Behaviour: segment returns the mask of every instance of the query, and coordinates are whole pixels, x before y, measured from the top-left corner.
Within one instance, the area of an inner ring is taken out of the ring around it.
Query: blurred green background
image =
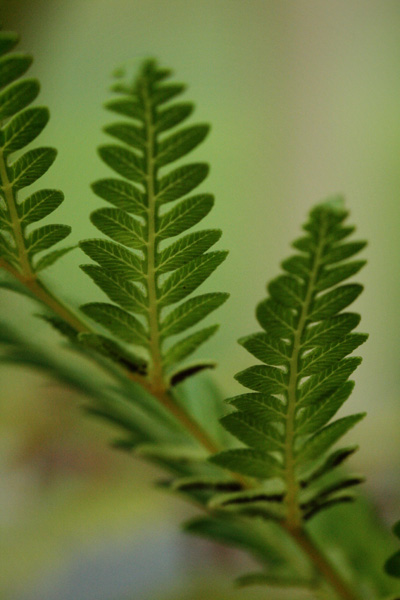
[[[198,105],[193,121],[212,123],[212,134],[192,158],[209,161],[213,170],[203,189],[216,193],[217,202],[206,227],[222,227],[224,234],[219,246],[231,250],[228,259],[207,285],[209,289],[230,291],[231,301],[218,312],[221,331],[198,355],[217,358],[219,366],[213,377],[226,396],[239,391],[232,375],[253,362],[237,344],[236,339],[257,329],[253,308],[265,293],[265,281],[275,275],[311,205],[332,194],[344,193],[360,238],[368,239],[368,265],[358,278],[367,288],[354,308],[363,314],[362,329],[371,335],[362,352],[364,361],[356,376],[357,387],[346,411],[368,410],[368,417],[350,436],[362,447],[352,466],[369,477],[364,489],[378,516],[388,524],[400,517],[399,453],[400,391],[399,346],[400,332],[398,267],[400,243],[400,3],[396,0],[196,0],[1,0],[0,17],[3,27],[21,33],[20,49],[32,53],[36,59],[30,73],[42,81],[40,102],[49,106],[53,118],[38,142],[59,148],[59,157],[41,185],[63,189],[67,200],[51,220],[73,225],[73,241],[96,235],[87,215],[100,204],[88,186],[93,180],[109,175],[94,149],[106,140],[100,128],[111,119],[102,108],[113,69],[123,64],[133,71],[144,57],[154,56],[190,86],[186,96]],[[230,573],[239,574],[244,559],[179,534],[177,524],[192,511],[150,487],[158,471],[107,449],[108,430],[83,418],[76,408],[81,399],[37,374],[3,366],[1,370],[0,441],[0,552],[4,566],[0,574],[0,597],[9,600],[112,600],[135,598],[142,600],[195,600],[210,597],[254,599],[265,596],[265,591],[231,592]],[[77,249],[45,274],[48,281],[75,305],[100,298],[99,293],[78,267],[84,258]],[[55,342],[45,327],[30,317],[36,307],[3,291],[0,306],[4,317],[40,339],[43,344]],[[203,592],[205,572],[210,586]]]

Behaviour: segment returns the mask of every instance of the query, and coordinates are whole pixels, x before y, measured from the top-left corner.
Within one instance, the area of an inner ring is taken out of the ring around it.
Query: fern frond
[[[39,92],[39,82],[34,79],[19,79],[30,67],[32,59],[28,54],[10,52],[18,42],[18,35],[0,31],[0,256],[4,267],[13,270],[27,278],[32,278],[34,274],[50,266],[72,248],[65,248],[41,254],[69,236],[71,228],[66,225],[47,225],[28,231],[28,226],[42,219],[54,211],[63,202],[63,194],[57,190],[44,189],[36,192],[21,201],[19,197],[20,190],[31,185],[49,169],[56,157],[56,150],[52,148],[37,148],[29,150],[13,161],[12,156],[14,152],[22,150],[40,134],[48,122],[49,116],[48,108],[42,107],[28,107],[36,98]]]
[[[345,460],[355,450],[347,448],[329,453],[332,446],[365,415],[357,414],[331,421],[350,394],[354,384],[349,378],[362,359],[347,356],[366,340],[366,335],[352,332],[359,322],[358,315],[342,311],[355,300],[362,290],[361,285],[343,282],[363,267],[364,261],[346,261],[364,247],[364,242],[341,243],[354,229],[342,225],[347,215],[339,198],[314,207],[305,226],[306,235],[295,241],[293,245],[299,252],[282,263],[285,274],[278,276],[268,286],[269,297],[257,307],[257,318],[264,331],[244,338],[239,342],[262,363],[238,373],[235,379],[254,392],[237,396],[229,401],[237,410],[221,419],[223,426],[247,447],[228,450],[211,458],[212,462],[236,472],[261,480],[251,493],[242,492],[213,501],[243,513],[279,519],[292,528],[334,503],[349,501],[351,497],[343,491],[362,481],[359,477],[339,476],[336,480],[325,483],[323,478]],[[278,481],[285,490],[280,498],[273,495],[274,507],[264,491],[267,481]]]
[[[83,269],[105,293],[113,304],[99,303],[84,305],[81,310],[124,342],[144,347],[149,357],[148,376],[153,387],[164,389],[168,378],[172,385],[208,366],[206,362],[171,374],[179,362],[183,361],[216,331],[216,326],[206,327],[172,344],[169,339],[196,325],[224,302],[228,294],[210,293],[185,299],[202,284],[226,257],[226,252],[208,252],[221,236],[220,230],[205,230],[186,233],[208,214],[215,202],[211,194],[188,195],[207,177],[208,164],[198,163],[180,165],[165,173],[165,167],[187,155],[205,139],[209,129],[207,125],[191,125],[175,130],[192,113],[193,107],[190,103],[169,103],[185,89],[182,85],[164,83],[169,74],[153,61],[146,61],[132,86],[120,83],[114,89],[123,94],[106,105],[109,110],[128,119],[115,122],[105,128],[105,132],[120,143],[101,146],[99,153],[104,162],[122,178],[108,178],[95,182],[92,187],[96,194],[111,204],[113,208],[100,208],[91,215],[92,223],[111,240],[99,239],[83,241],[80,248],[98,265],[82,265]],[[165,241],[178,236],[177,240],[167,245]],[[172,208],[164,208],[167,203],[174,203]]]

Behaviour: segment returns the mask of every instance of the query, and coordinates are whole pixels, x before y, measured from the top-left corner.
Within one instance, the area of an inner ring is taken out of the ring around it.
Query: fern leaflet
[[[27,54],[10,52],[18,42],[18,37],[15,33],[0,32],[0,232],[0,255],[3,267],[28,279],[34,278],[36,273],[50,266],[71,248],[64,248],[45,252],[69,235],[70,227],[66,225],[49,224],[39,227],[28,232],[28,227],[33,223],[41,220],[55,210],[63,202],[63,195],[59,190],[45,189],[37,191],[20,202],[18,195],[20,190],[31,185],[49,169],[56,157],[56,150],[52,148],[37,148],[29,150],[12,162],[10,160],[13,153],[22,150],[36,138],[47,124],[49,117],[48,109],[44,107],[29,107],[39,94],[39,82],[35,79],[19,79],[31,66],[32,58]]]
[[[96,210],[91,217],[93,224],[110,239],[101,238],[81,242],[81,248],[97,265],[90,264],[81,266],[113,303],[89,303],[82,307],[83,312],[122,341],[144,348],[149,356],[148,377],[155,389],[166,389],[165,378],[169,373],[170,383],[178,382],[210,364],[195,365],[171,374],[177,364],[184,360],[216,331],[217,325],[204,328],[164,348],[166,341],[200,322],[227,299],[227,293],[210,293],[185,299],[201,285],[226,257],[226,251],[208,251],[219,239],[222,232],[213,229],[186,233],[209,213],[215,200],[209,193],[186,197],[208,176],[208,165],[201,163],[186,164],[164,173],[164,168],[183,157],[203,141],[208,131],[208,125],[191,125],[170,133],[191,114],[193,107],[190,103],[169,103],[185,89],[179,84],[167,84],[163,82],[171,73],[158,67],[154,61],[146,61],[132,86],[119,83],[113,88],[119,96],[106,105],[109,110],[129,119],[116,122],[106,127],[105,132],[121,143],[101,146],[99,153],[104,162],[122,178],[107,178],[93,183],[93,191],[113,206]],[[165,240],[178,236],[175,242],[165,246]],[[172,209],[164,206],[173,202]]]
[[[212,502],[215,507],[228,507],[244,514],[276,519],[293,528],[330,505],[351,500],[353,496],[348,490],[363,479],[356,476],[343,476],[327,481],[322,479],[349,457],[355,448],[347,448],[329,453],[331,447],[365,415],[357,414],[331,421],[353,390],[353,382],[347,380],[360,362],[359,358],[347,356],[367,339],[366,335],[352,332],[359,322],[358,314],[341,312],[358,297],[363,287],[355,283],[339,284],[359,271],[365,261],[347,261],[365,246],[364,242],[342,242],[354,229],[343,225],[346,215],[342,199],[331,199],[313,209],[305,227],[306,235],[295,241],[293,246],[300,251],[281,264],[285,272],[268,285],[269,297],[260,303],[257,309],[257,318],[264,331],[241,339],[240,343],[262,363],[237,374],[236,379],[252,391],[229,400],[236,411],[222,418],[223,426],[246,446],[226,451],[211,458],[214,463],[258,480],[259,484],[253,489],[215,497]]]

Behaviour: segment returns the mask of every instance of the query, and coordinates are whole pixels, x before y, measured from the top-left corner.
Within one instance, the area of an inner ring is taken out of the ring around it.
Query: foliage
[[[249,492],[226,495],[214,499],[214,505],[237,510],[245,514],[286,521],[292,526],[310,518],[330,505],[353,500],[347,489],[363,481],[359,476],[341,475],[332,482],[324,483],[328,474],[352,454],[356,448],[343,448],[327,454],[335,443],[365,415],[357,414],[330,421],[349,397],[354,385],[348,378],[360,362],[360,358],[346,357],[367,339],[366,335],[352,332],[360,320],[357,314],[342,311],[357,298],[363,288],[355,283],[338,285],[359,271],[366,261],[347,261],[365,246],[364,242],[342,242],[354,229],[342,224],[347,215],[341,199],[333,199],[316,207],[310,214],[310,219],[304,227],[306,234],[292,244],[300,252],[281,263],[285,272],[268,284],[269,297],[258,305],[257,318],[264,331],[241,339],[240,343],[262,363],[237,374],[235,378],[252,392],[232,398],[229,403],[238,410],[222,418],[222,425],[248,447],[228,450],[213,457],[214,463],[258,480],[257,486]]]
[[[63,194],[59,190],[42,189],[19,201],[19,191],[31,185],[47,171],[54,161],[57,153],[54,148],[45,147],[31,149],[21,155],[20,151],[33,141],[43,130],[49,119],[48,109],[44,107],[29,107],[39,94],[39,82],[35,79],[21,78],[30,67],[32,60],[31,56],[21,53],[11,52],[18,41],[18,35],[11,33],[1,33],[0,45],[0,163],[1,185],[0,192],[2,200],[0,210],[0,247],[1,259],[5,267],[30,277],[49,266],[72,248],[63,248],[43,253],[68,236],[71,228],[66,225],[47,224],[27,232],[30,225],[43,219],[55,210],[64,200]],[[18,152],[18,158],[12,162],[14,152]]]
[[[220,238],[221,230],[210,229],[186,233],[208,214],[214,203],[213,195],[203,193],[187,197],[207,176],[209,169],[206,163],[189,163],[166,172],[164,168],[181,159],[203,141],[209,130],[208,125],[191,125],[174,131],[193,112],[193,105],[185,102],[171,104],[171,100],[182,93],[184,85],[165,83],[171,72],[158,68],[154,61],[146,61],[132,85],[118,83],[114,88],[117,98],[107,103],[106,108],[126,118],[106,127],[105,132],[121,143],[100,146],[99,153],[104,162],[122,178],[107,178],[92,184],[94,192],[113,206],[96,210],[91,216],[92,223],[111,240],[100,239],[81,241],[81,249],[98,264],[82,265],[84,270],[106,294],[113,304],[101,302],[87,304],[82,307],[83,312],[123,341],[145,349],[150,360],[145,369],[151,380],[161,386],[166,373],[170,373],[216,331],[217,325],[209,326],[190,334],[164,349],[165,342],[199,323],[226,300],[228,295],[214,292],[185,299],[204,282],[226,256],[226,252],[209,250]],[[174,383],[211,365],[202,363],[173,374],[170,380]],[[176,241],[166,246],[165,241],[176,237]],[[172,304],[177,307],[166,312]]]
[[[315,514],[354,500],[352,488],[364,478],[344,472],[343,465],[357,447],[332,448],[365,414],[335,417],[355,386],[349,378],[362,360],[351,355],[368,337],[355,331],[361,317],[345,310],[361,293],[361,285],[343,282],[357,274],[366,261],[352,259],[366,244],[347,239],[355,229],[344,224],[347,214],[341,198],[330,199],[312,210],[303,235],[292,244],[297,252],[282,263],[284,273],[268,283],[268,297],[257,306],[257,318],[263,330],[239,341],[261,363],[239,373],[235,378],[250,391],[227,401],[235,410],[227,415],[220,392],[210,382],[191,387],[191,377],[215,364],[207,360],[179,366],[218,329],[215,324],[187,333],[226,301],[228,294],[217,292],[191,295],[225,259],[227,252],[210,250],[222,235],[219,229],[193,229],[210,211],[214,202],[212,194],[192,192],[205,181],[210,167],[203,162],[177,163],[205,140],[208,125],[182,125],[194,111],[191,103],[174,101],[184,90],[184,85],[169,82],[171,73],[152,60],[145,61],[132,84],[120,78],[113,87],[114,97],[105,107],[122,118],[104,129],[117,142],[99,147],[100,158],[117,174],[93,183],[93,192],[110,205],[94,211],[90,219],[104,237],[82,241],[79,246],[93,262],[81,266],[109,300],[85,304],[75,312],[43,283],[40,273],[71,248],[46,251],[70,234],[68,225],[47,225],[31,230],[30,225],[48,216],[64,199],[59,190],[39,190],[21,201],[19,191],[37,181],[53,163],[57,151],[40,147],[11,158],[38,137],[49,119],[47,108],[30,106],[40,90],[35,79],[20,79],[32,62],[28,55],[11,52],[19,40],[15,34],[0,32],[0,266],[3,271],[0,287],[22,294],[41,305],[41,318],[62,334],[67,343],[57,356],[2,323],[0,329],[0,362],[25,365],[42,371],[81,394],[85,413],[108,422],[116,433],[111,445],[161,466],[169,475],[158,486],[189,501],[204,512],[183,525],[187,532],[247,551],[261,566],[261,570],[236,579],[239,587],[257,584],[304,590],[313,595],[334,592],[339,599],[352,600],[392,591],[380,577],[371,578],[372,566],[355,566],[357,578],[350,579],[348,559],[331,560],[312,539]],[[344,539],[354,566],[360,550],[354,539]],[[386,563],[386,571],[398,577],[398,553]],[[79,366],[70,364],[71,355],[78,356]]]

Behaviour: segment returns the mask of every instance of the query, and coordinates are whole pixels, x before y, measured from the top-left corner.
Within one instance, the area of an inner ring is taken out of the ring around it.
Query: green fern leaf
[[[9,180],[14,190],[18,190],[28,186],[35,182],[39,178],[50,168],[56,157],[56,150],[49,148],[38,148],[27,152],[8,168],[8,172]]]
[[[146,174],[143,159],[139,158],[137,154],[123,147],[115,145],[107,145],[99,148],[99,153],[104,162],[118,173],[127,179],[136,183],[145,183]]]
[[[161,323],[160,327],[161,335],[166,337],[180,333],[195,325],[213,311],[223,304],[227,299],[228,295],[223,293],[211,293],[197,296],[186,301],[171,312],[167,316]]]
[[[110,357],[129,371],[135,373],[145,374],[147,369],[146,362],[142,358],[127,351],[123,347],[107,337],[90,333],[81,333],[78,337],[79,342],[86,348],[97,352],[109,358]]]
[[[219,326],[218,325],[214,325],[200,330],[182,339],[176,343],[165,352],[164,359],[165,367],[168,368],[179,362],[181,362],[194,352],[197,348],[211,337],[217,330]]]
[[[55,250],[46,254],[46,255],[35,261],[34,267],[36,274],[40,272],[54,264],[57,260],[63,256],[76,248],[76,246],[71,246],[60,249]]]
[[[325,345],[342,339],[360,323],[360,316],[353,313],[343,313],[319,322],[305,331],[302,339],[302,343],[306,349]]]
[[[97,240],[88,240],[80,243],[80,247],[88,256],[94,260],[106,271],[111,271],[116,275],[134,281],[141,281],[144,276],[144,270],[143,263],[139,256],[131,252],[120,245],[103,239]]]
[[[336,314],[352,303],[359,295],[362,291],[362,286],[355,284],[350,284],[348,285],[342,286],[324,294],[316,299],[309,317],[310,321],[320,321]]]
[[[182,197],[189,193],[204,181],[209,172],[209,166],[204,163],[197,163],[183,166],[170,172],[161,178],[158,185],[157,200],[158,204],[164,204],[173,201]]]
[[[316,291],[321,291],[329,288],[341,282],[354,275],[365,265],[366,261],[356,261],[349,263],[332,268],[326,269],[325,275],[321,278],[316,286]]]
[[[56,190],[39,190],[23,201],[19,198],[20,190],[34,183],[50,168],[56,157],[56,151],[52,148],[39,148],[31,149],[12,162],[12,154],[23,149],[39,135],[48,122],[49,114],[47,108],[41,107],[26,108],[39,94],[39,83],[34,79],[19,79],[30,67],[33,59],[28,55],[18,53],[6,54],[17,44],[18,36],[7,32],[0,32],[0,47],[1,51],[0,66],[0,192],[4,203],[0,216],[0,256],[8,265],[9,270],[16,271],[31,280],[36,272],[47,268],[72,248],[67,248],[46,254],[37,261],[36,254],[48,249],[69,235],[70,227],[63,225],[46,225],[26,234],[26,227],[52,213],[63,201],[63,194]]]
[[[213,463],[235,472],[243,474],[247,476],[265,479],[282,475],[282,465],[271,455],[264,451],[244,448],[223,451],[210,459]]]
[[[164,315],[166,308],[183,300],[200,286],[226,257],[226,252],[207,252],[218,240],[221,234],[220,230],[208,230],[186,233],[208,214],[214,203],[213,195],[204,193],[185,197],[204,181],[209,171],[208,165],[203,163],[184,164],[165,172],[166,167],[190,153],[203,141],[209,130],[208,125],[191,125],[175,130],[193,111],[193,105],[185,102],[171,103],[171,100],[183,92],[184,85],[164,83],[170,73],[159,68],[154,61],[145,61],[133,85],[118,82],[114,90],[121,96],[107,103],[106,108],[129,119],[109,124],[104,131],[122,145],[103,145],[99,150],[101,159],[123,179],[102,179],[91,186],[95,193],[115,207],[97,210],[92,216],[92,223],[111,240],[90,240],[82,242],[81,247],[99,266],[94,269],[87,266],[82,267],[121,310],[129,312],[134,319],[137,314],[144,316],[146,323],[147,346],[150,360],[149,378],[157,382],[157,386],[174,385],[209,365],[205,363],[167,374],[178,363],[184,360],[216,331],[216,326],[210,326],[163,348],[170,336],[181,334],[204,319],[227,299],[227,294],[207,294],[189,299]],[[130,342],[144,345],[144,338],[132,336]],[[173,237],[179,238],[167,246],[166,240]],[[177,202],[169,209],[165,209],[163,204]],[[124,340],[128,341],[128,335],[125,330]],[[138,288],[131,287],[138,281]]]
[[[267,452],[282,451],[284,445],[282,437],[276,428],[264,420],[260,420],[258,416],[237,411],[222,418],[221,422],[227,430],[245,444],[251,447],[263,450]]]
[[[273,338],[266,333],[260,332],[261,333],[239,339],[239,343],[245,347],[247,351],[264,363],[275,366],[280,366],[283,364],[288,364],[290,356],[290,347],[286,343],[279,339]]]
[[[351,358],[346,358],[339,362],[337,364],[309,377],[298,389],[298,408],[302,408],[312,404],[325,394],[329,393],[345,382],[361,362],[360,358],[353,357]],[[298,374],[301,375],[300,369]]]
[[[130,313],[116,306],[105,303],[91,303],[82,306],[81,308],[84,313],[122,340],[128,342],[135,340],[136,345],[143,345],[146,347],[148,343],[146,330],[140,321]]]
[[[117,304],[125,310],[142,314],[147,314],[147,301],[139,287],[132,282],[119,276],[111,270],[108,271],[96,265],[90,264],[86,265],[81,265],[81,269],[93,279],[93,280],[109,298],[113,302]]]
[[[110,135],[118,140],[123,142],[135,148],[139,148],[144,151],[146,145],[146,141],[143,129],[132,124],[123,122],[113,124],[104,128],[104,132]]]
[[[39,93],[40,89],[39,84],[36,80],[31,79],[27,79],[20,82],[7,86],[5,90],[0,93],[0,116],[1,120],[6,119],[15,115],[20,111],[27,107],[31,102],[35,100]]]
[[[354,382],[350,381],[346,381],[342,386],[337,388],[333,393],[323,396],[319,402],[310,405],[298,412],[296,420],[297,432],[299,435],[310,434],[316,431],[330,421],[350,395],[354,387]]]
[[[308,473],[300,478],[300,484],[302,488],[304,488],[321,478],[330,473],[335,469],[343,464],[354,452],[358,450],[358,446],[353,446],[336,450],[327,456],[323,458],[322,463],[318,462],[316,466],[314,464],[310,471],[309,464],[305,467]]]
[[[30,257],[43,250],[46,250],[69,235],[71,228],[65,225],[46,225],[34,230],[31,234],[27,236],[27,250]]]
[[[125,181],[116,179],[103,179],[92,184],[92,189],[98,196],[119,208],[129,213],[137,214],[140,216],[146,215],[146,210],[145,197],[137,188]]]
[[[180,301],[197,289],[226,258],[227,252],[220,251],[207,253],[187,263],[169,276],[161,287],[158,298],[160,306],[166,306]]]
[[[16,80],[28,70],[32,63],[32,57],[24,54],[19,54],[15,53],[0,60],[0,87],[2,88]]]
[[[145,114],[141,105],[135,100],[128,97],[110,101],[105,105],[107,109],[121,115],[135,119],[143,122]],[[132,91],[130,87],[125,91],[121,93],[132,95]]]
[[[365,413],[362,413],[354,415],[348,416],[337,420],[323,428],[319,430],[304,443],[296,453],[296,461],[306,461],[316,459],[323,454],[351,428],[358,423],[361,419],[365,417]]]
[[[239,410],[245,413],[249,412],[256,417],[268,420],[280,422],[284,422],[286,418],[286,414],[284,405],[281,400],[280,400],[274,396],[268,396],[261,393],[250,393],[248,394],[243,394],[227,400],[229,403]]]
[[[327,501],[339,496],[337,493],[364,482],[365,478],[361,476],[348,475],[339,478],[334,482],[322,487],[317,487],[317,489],[307,490],[301,497],[301,504],[302,508],[307,510],[312,509],[317,505],[320,506]]]
[[[64,198],[63,193],[57,190],[46,189],[42,189],[27,198],[17,206],[18,215],[24,225],[27,225],[42,219],[50,214],[63,202]]]
[[[160,142],[157,157],[157,166],[160,167],[175,161],[186,155],[202,142],[205,138],[209,130],[208,125],[198,125],[196,126],[188,127]]]
[[[324,264],[329,264],[339,262],[351,257],[356,254],[360,251],[366,246],[366,242],[353,242],[339,245],[339,246],[329,248],[323,255],[323,260]]]
[[[191,233],[180,238],[159,253],[156,267],[159,274],[173,271],[185,265],[189,261],[203,254],[220,239],[222,232],[219,230],[205,230],[197,232]]]
[[[155,90],[150,99],[150,104],[154,107],[156,107],[167,102],[176,96],[181,94],[185,90],[185,86],[182,84],[173,84],[169,85],[164,85],[159,87]],[[151,72],[149,68],[146,74],[150,75]],[[141,96],[144,90],[140,90],[139,93]],[[154,81],[157,82],[160,80],[156,77]],[[152,63],[148,63],[149,66]]]
[[[143,249],[146,243],[145,234],[143,228],[139,222],[121,209],[105,208],[95,211],[91,216],[91,221],[99,230],[113,240],[130,248],[135,249]]]
[[[197,224],[201,220],[209,213],[213,205],[214,201],[213,197],[209,193],[182,200],[180,204],[161,216],[156,226],[157,237],[161,240],[178,235]]]
[[[46,125],[49,119],[49,112],[47,108],[41,107],[27,109],[18,114],[8,123],[4,129],[4,153],[7,154],[19,150],[27,145],[39,135]]]
[[[171,107],[160,111],[158,116],[157,125],[157,132],[160,133],[178,125],[186,119],[193,112],[194,108],[193,104],[187,103],[177,103]]]
[[[367,337],[365,334],[350,334],[339,340],[322,348],[316,348],[311,352],[304,356],[301,363],[300,373],[304,376],[316,374],[323,370],[333,366],[336,363],[340,361],[353,351],[359,346],[366,341]]]
[[[256,365],[245,370],[237,374],[235,377],[238,382],[252,390],[264,393],[265,394],[278,394],[284,392],[288,383],[287,375],[280,369],[265,365]]]
[[[361,481],[359,477],[351,476],[312,490],[318,481],[346,460],[355,449],[347,448],[327,453],[338,440],[363,418],[365,414],[358,414],[331,421],[353,390],[353,382],[347,380],[362,360],[356,357],[348,357],[368,336],[351,332],[359,323],[359,315],[341,312],[357,298],[363,287],[357,284],[339,285],[359,271],[365,261],[345,262],[365,246],[364,242],[341,243],[355,228],[342,226],[347,214],[340,201],[331,200],[314,208],[304,228],[307,234],[294,242],[293,246],[301,252],[281,263],[286,273],[274,279],[268,286],[269,297],[257,307],[257,319],[265,331],[241,339],[240,343],[263,363],[249,368],[236,375],[237,381],[254,392],[240,395],[228,401],[237,410],[220,420],[224,427],[247,447],[226,451],[211,458],[212,462],[239,473],[262,480],[261,488],[270,480],[280,480],[285,489],[279,510],[267,510],[256,493],[249,494],[243,514],[244,496],[238,495],[236,500],[242,514],[275,518],[280,511],[280,518],[291,527],[300,525],[302,519],[309,519],[321,510],[338,503],[350,501],[353,497],[344,491]]]
[[[339,504],[350,503],[356,500],[356,496],[352,493],[342,493],[335,496],[329,499],[316,503],[310,508],[304,512],[304,520],[306,521],[313,517],[317,514],[326,509]]]

